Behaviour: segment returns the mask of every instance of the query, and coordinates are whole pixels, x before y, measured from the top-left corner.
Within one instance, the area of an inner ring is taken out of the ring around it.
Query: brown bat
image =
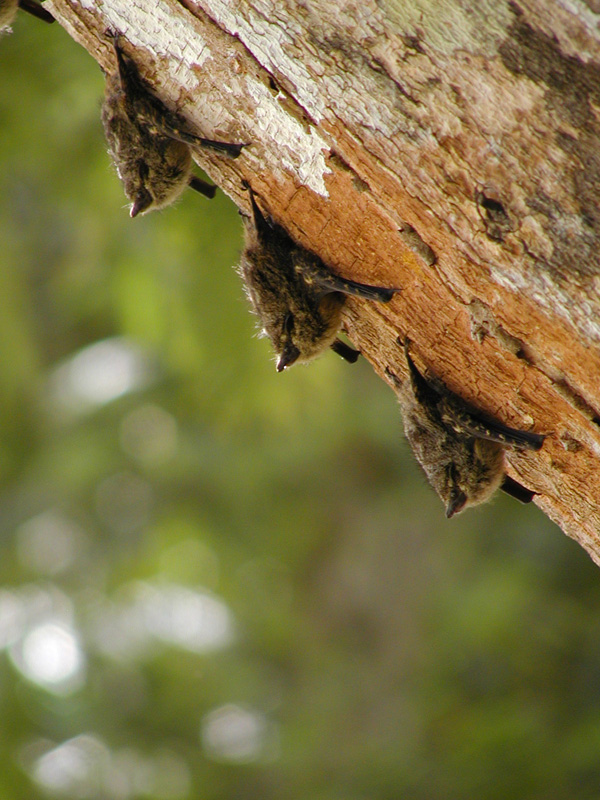
[[[436,379],[427,379],[419,372],[410,355],[408,340],[404,345],[409,372],[409,379],[402,382],[388,370],[388,374],[399,389],[399,398],[406,436],[418,461],[432,486],[442,501],[448,518],[470,506],[487,502],[498,487],[524,503],[530,502],[536,494],[506,475],[504,452],[507,447],[519,449],[540,450],[546,435],[512,429],[471,407]]]
[[[239,270],[253,308],[260,320],[263,331],[270,339],[277,356],[277,368],[279,372],[295,363],[308,363],[329,347],[351,363],[357,360],[359,353],[337,338],[342,322],[342,311],[346,294],[380,302],[389,302],[397,289],[371,286],[344,279],[336,275],[312,252],[295,243],[283,228],[261,212],[251,187],[244,183],[250,194],[252,217],[245,217],[245,245]]]
[[[102,109],[102,120],[110,151],[126,194],[132,203],[130,212],[132,217],[165,207],[176,200],[188,185],[209,198],[214,196],[216,187],[191,174],[192,160],[190,147],[195,145],[210,148],[236,159],[245,145],[216,141],[199,137],[187,130],[183,121],[157,98],[140,76],[135,62],[122,51],[119,33],[106,32],[113,43],[117,62],[117,71],[107,75],[105,97]]]

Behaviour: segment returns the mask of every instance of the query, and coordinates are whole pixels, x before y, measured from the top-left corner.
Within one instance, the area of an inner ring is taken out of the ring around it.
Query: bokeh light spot
[[[147,584],[139,584],[137,601],[142,612],[147,630],[159,639],[198,652],[220,648],[229,643],[232,637],[232,622],[230,612],[224,603],[212,595],[174,584],[154,586]]]
[[[151,383],[155,376],[146,354],[138,345],[122,337],[116,337],[97,342],[84,348],[56,367],[50,378],[50,394],[56,405],[65,411],[80,412],[108,403],[128,393],[145,387]]]
[[[201,724],[201,740],[206,753],[215,760],[243,763],[253,762],[268,754],[272,757],[276,738],[274,726],[268,722],[263,714],[235,704],[227,704],[211,712],[204,717]]]
[[[83,682],[84,656],[75,631],[63,624],[48,622],[34,628],[18,643],[11,647],[10,654],[13,662],[23,675],[33,682],[58,694],[69,693],[79,688]]]
[[[49,510],[28,520],[17,529],[17,548],[19,559],[23,565],[41,574],[53,575],[61,572],[73,564],[80,552],[84,539],[83,531],[74,523],[53,510]]]
[[[102,766],[109,756],[108,751],[104,744],[95,737],[85,734],[65,742],[41,756],[35,763],[33,769],[33,776],[37,783],[49,791],[75,797],[89,797],[99,788]]]

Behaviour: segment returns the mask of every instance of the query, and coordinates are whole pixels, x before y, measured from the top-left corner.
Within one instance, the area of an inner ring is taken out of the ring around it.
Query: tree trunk
[[[115,67],[106,29],[119,31],[144,76],[167,105],[178,109],[200,136],[250,144],[236,162],[196,149],[197,161],[240,206],[249,208],[244,177],[277,221],[341,275],[363,282],[403,288],[389,306],[349,299],[345,320],[346,332],[385,380],[385,367],[404,377],[407,369],[398,337],[410,336],[417,359],[466,400],[511,426],[550,434],[539,454],[508,452],[510,475],[537,492],[536,503],[600,563],[600,106],[599,0],[566,4],[557,0],[440,0],[436,3],[408,0],[180,0],[54,0],[46,4],[65,27],[107,70]]]

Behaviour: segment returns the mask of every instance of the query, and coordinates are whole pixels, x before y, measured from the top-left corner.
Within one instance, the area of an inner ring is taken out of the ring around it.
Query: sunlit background
[[[313,365],[277,375],[267,341],[259,339],[234,267],[241,248],[241,224],[234,205],[220,192],[212,203],[188,191],[176,207],[132,221],[104,143],[99,116],[103,79],[97,64],[59,28],[22,15],[0,43],[0,526],[0,798],[351,800],[539,798],[546,800],[600,798],[600,574],[588,557],[537,510],[504,497],[448,523],[404,443],[395,398],[363,360],[352,367],[331,353]]]

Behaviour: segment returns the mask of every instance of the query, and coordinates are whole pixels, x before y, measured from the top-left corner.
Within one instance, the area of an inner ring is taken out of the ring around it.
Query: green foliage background
[[[222,193],[211,203],[189,191],[175,208],[131,221],[98,121],[103,78],[95,62],[60,29],[21,15],[0,45],[0,524],[1,528],[0,661],[0,797],[38,797],[371,800],[466,798],[596,798],[600,796],[600,594],[597,567],[537,510],[504,498],[449,523],[406,448],[395,398],[362,361],[352,368],[331,353],[314,365],[277,376],[267,341],[258,339],[237,274],[242,229],[235,207]],[[150,588],[184,587],[216,598],[233,619],[230,643],[204,649],[142,632],[155,622],[131,619],[121,644],[113,613]],[[108,402],[70,409],[59,400],[68,371],[56,369],[90,345],[111,338],[142,349],[149,376],[147,383]],[[10,622],[8,609],[31,607],[33,596],[67,607],[84,666],[77,687],[45,687],[20,667],[20,647],[45,614]],[[66,743],[81,757],[43,772],[44,757]],[[226,713],[225,744],[210,740],[211,721]],[[64,535],[70,545],[62,561],[57,556]]]

